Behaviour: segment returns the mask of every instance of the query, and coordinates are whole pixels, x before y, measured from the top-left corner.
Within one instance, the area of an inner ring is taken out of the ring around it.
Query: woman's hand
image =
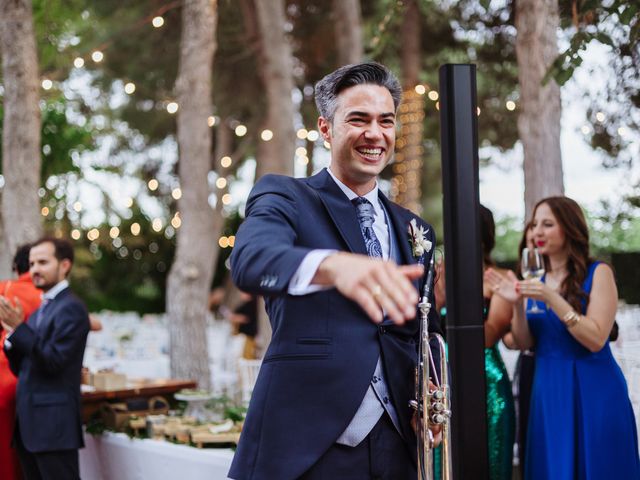
[[[549,304],[551,297],[555,292],[544,283],[539,280],[531,279],[518,282],[518,290],[521,295],[532,299],[542,301]]]
[[[515,303],[522,299],[522,292],[518,292],[518,279],[512,271],[508,270],[506,276],[499,273],[492,268],[488,268],[484,274],[484,280],[490,287],[495,294],[499,295],[510,303]]]

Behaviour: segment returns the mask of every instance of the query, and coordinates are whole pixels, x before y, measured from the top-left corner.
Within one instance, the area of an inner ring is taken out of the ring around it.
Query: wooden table
[[[101,404],[106,401],[124,401],[131,398],[150,398],[157,395],[171,395],[183,389],[197,388],[197,382],[190,380],[168,379],[128,379],[126,388],[116,390],[98,390],[82,393],[82,418],[83,422],[87,422],[95,412],[99,410]],[[166,399],[171,401],[172,397]]]

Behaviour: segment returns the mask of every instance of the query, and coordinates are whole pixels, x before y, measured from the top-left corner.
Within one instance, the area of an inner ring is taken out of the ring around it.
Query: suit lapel
[[[40,319],[37,325],[37,330],[46,330],[52,318],[52,312],[56,309],[56,305],[71,291],[68,287],[61,291],[51,300],[47,304],[44,308]]]
[[[379,191],[379,196],[388,214],[391,224],[390,234],[394,234],[399,251],[400,250],[402,258],[402,263],[407,264],[416,263],[416,259],[413,257],[407,236],[409,221],[410,223],[411,218],[406,211],[390,201],[389,201],[387,197]]]
[[[312,177],[308,180],[309,185],[316,190],[321,201],[324,205],[342,237],[349,248],[351,252],[367,255],[366,248],[357,217],[355,208],[325,169]]]

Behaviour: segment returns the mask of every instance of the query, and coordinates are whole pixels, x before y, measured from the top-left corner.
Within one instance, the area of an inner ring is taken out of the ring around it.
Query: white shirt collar
[[[358,197],[360,197],[336,177],[331,170],[330,167],[327,167],[327,171],[342,191],[348,198],[350,201]],[[379,189],[377,179],[374,188],[369,192],[362,196],[365,198],[373,205],[376,210],[378,209],[378,191]]]
[[[64,279],[42,295],[43,300],[49,301],[54,299],[60,292],[69,286],[69,283],[67,279]]]

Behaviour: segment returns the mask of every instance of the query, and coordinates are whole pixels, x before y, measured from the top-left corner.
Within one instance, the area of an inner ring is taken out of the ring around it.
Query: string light
[[[303,140],[307,138],[308,132],[305,128],[300,128],[296,133],[297,138],[301,140]]]
[[[331,148],[331,146],[329,142],[325,140],[323,144],[326,149],[330,150]]]
[[[112,226],[109,232],[109,236],[113,239],[117,238],[119,236],[120,232],[119,228],[116,226]]]
[[[416,85],[414,89],[416,93],[420,95],[424,95],[426,92],[426,88],[424,85],[418,84],[420,85]]]
[[[433,101],[437,101],[439,97],[438,91],[432,90],[428,92],[428,98]]]
[[[295,152],[297,156],[307,156],[307,150],[306,148],[301,146],[302,147],[298,147]]]
[[[100,63],[104,58],[104,56],[102,52],[100,51],[94,51],[91,55],[92,60],[96,63]]]
[[[76,57],[78,58],[75,58],[73,63],[75,68],[79,68],[78,69],[83,67],[85,63],[84,59],[80,57]]]
[[[82,206],[81,202],[77,201],[73,204],[73,208],[76,212],[80,212],[82,210]]]
[[[216,123],[216,119],[215,116],[209,116],[207,120],[208,125],[209,127],[213,127]]]
[[[617,130],[618,135],[623,136],[625,136],[627,132],[625,128],[623,127],[619,127]]]
[[[154,191],[158,189],[159,185],[159,184],[158,180],[154,179],[152,179],[148,181],[148,186],[149,190]]]
[[[273,133],[271,130],[267,129],[266,129],[261,132],[261,139],[264,141],[270,141],[273,137]]]
[[[393,168],[394,175],[391,182],[391,193],[394,200],[401,205],[419,214],[421,210],[421,188],[420,181],[422,174],[423,155],[424,149],[422,145],[424,115],[424,93],[420,93],[419,89],[414,88],[404,91],[403,101],[399,108],[398,120],[401,126],[399,139],[396,143],[396,153]]]
[[[49,90],[53,87],[53,83],[52,81],[48,79],[44,79],[41,84],[43,89],[45,90]]]
[[[96,228],[94,228],[88,231],[87,233],[87,237],[90,241],[94,241],[98,239],[100,234],[98,229]]]
[[[222,248],[228,248],[229,246],[229,241],[228,237],[224,236],[223,236],[219,238],[219,246]]]
[[[175,200],[179,200],[181,198],[182,194],[182,193],[181,189],[177,187],[173,189],[171,194],[172,196]]]
[[[162,27],[164,24],[164,18],[161,16],[157,16],[152,19],[152,23],[153,27],[158,28]]]
[[[124,89],[125,93],[130,95],[134,93],[136,89],[135,83],[129,82],[125,84]]]
[[[597,112],[596,114],[596,118],[598,122],[604,122],[606,117],[605,118],[605,114],[602,112]]]
[[[167,112],[171,114],[175,114],[178,111],[179,107],[178,103],[174,102],[169,102],[166,107]]]
[[[581,132],[585,135],[589,134],[591,130],[589,126],[585,125],[584,124],[581,128]]]
[[[224,168],[227,168],[231,166],[232,162],[232,161],[231,157],[227,156],[225,156],[220,159],[221,166]]]
[[[156,232],[160,232],[162,229],[162,220],[159,218],[154,218],[152,222],[152,229]]]
[[[47,217],[45,216],[49,215],[49,208],[45,206],[41,210],[41,215]]]
[[[506,102],[506,106],[507,110],[511,111],[515,110],[516,106],[515,102],[514,102],[510,100]]]
[[[226,187],[227,183],[227,182],[226,178],[222,177],[220,177],[216,180],[216,184],[217,188],[222,189]]]
[[[481,112],[481,111],[480,107],[477,107],[477,116],[480,116]]]
[[[74,229],[71,231],[71,235],[72,239],[77,240],[79,240],[81,236],[81,234],[80,230],[76,229]]]
[[[140,224],[136,222],[135,222],[131,224],[130,229],[132,235],[136,236],[140,234],[141,228]]]
[[[222,196],[222,202],[224,205],[228,205],[230,204],[232,200],[232,196],[228,193],[227,193]]]
[[[241,124],[237,126],[236,127],[234,131],[236,136],[241,137],[243,137],[247,132],[247,127],[244,125]]]
[[[171,223],[172,227],[176,229],[180,228],[181,224],[181,220],[177,212],[173,218],[172,217]]]
[[[308,141],[314,142],[318,140],[319,136],[319,133],[315,130],[309,130],[306,137]]]
[[[129,197],[125,199],[125,207],[127,208],[131,208],[133,205],[133,198]]]
[[[232,235],[228,237],[229,246],[232,247],[234,247],[235,241],[235,237],[236,236]]]

